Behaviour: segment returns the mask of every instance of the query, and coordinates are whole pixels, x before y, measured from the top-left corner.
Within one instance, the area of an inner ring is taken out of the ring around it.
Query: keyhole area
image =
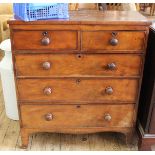
[[[79,54],[78,53],[77,58],[81,59],[83,57],[81,56],[83,55]]]
[[[76,108],[80,108],[82,106],[78,105],[77,104]]]
[[[82,81],[79,79],[77,79],[76,82],[78,84]]]

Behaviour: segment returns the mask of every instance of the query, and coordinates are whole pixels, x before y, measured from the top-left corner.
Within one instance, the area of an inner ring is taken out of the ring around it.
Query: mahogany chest
[[[61,19],[57,20],[46,20],[30,22],[25,22],[17,19],[8,21],[10,26],[11,34],[12,51],[15,77],[20,118],[21,135],[23,147],[27,147],[29,135],[35,132],[52,132],[84,134],[83,133],[103,132],[107,131],[112,132],[123,132],[126,136],[126,140],[131,139],[135,127],[139,95],[141,83],[143,68],[148,32],[148,28],[150,24],[144,17],[137,12],[115,11],[74,11],[70,13],[70,18],[66,20]]]

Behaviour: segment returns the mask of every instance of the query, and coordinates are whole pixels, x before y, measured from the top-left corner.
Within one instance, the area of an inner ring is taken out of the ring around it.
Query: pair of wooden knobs
[[[45,95],[49,95],[52,94],[52,89],[50,87],[46,87],[46,89],[45,87],[43,91]],[[109,86],[109,88],[108,86],[105,90],[105,93],[109,95],[113,94],[113,88]]]
[[[106,69],[111,70],[115,70],[116,68],[116,64],[114,63],[109,63],[108,65],[107,63]],[[51,63],[49,62],[44,62],[42,65],[43,69],[48,70],[51,68]]]
[[[42,45],[46,46],[50,44],[51,41],[49,37],[45,36],[44,39],[43,37],[41,41]],[[114,38],[112,38],[112,40],[111,38],[109,42],[110,44],[110,45],[114,46],[118,45],[118,39]]]
[[[53,115],[51,113],[47,113],[45,116],[45,120],[48,121],[54,120],[53,119]],[[104,119],[104,120],[109,121],[112,119],[111,115],[109,114],[105,114]]]

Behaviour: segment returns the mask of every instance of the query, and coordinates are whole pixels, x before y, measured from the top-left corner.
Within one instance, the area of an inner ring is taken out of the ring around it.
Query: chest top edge
[[[69,14],[69,18],[67,19],[56,19],[42,20],[32,21],[26,22],[16,18],[8,20],[8,24],[11,25],[58,25],[56,24],[65,25],[117,25],[115,26],[124,25],[131,26],[135,25],[140,26],[147,26],[151,25],[151,21],[148,20],[138,12],[136,11],[105,11],[87,10],[79,11],[70,11]]]

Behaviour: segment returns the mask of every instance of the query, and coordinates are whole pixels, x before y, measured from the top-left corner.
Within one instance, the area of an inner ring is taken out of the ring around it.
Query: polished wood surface
[[[144,49],[145,33],[146,32],[140,32],[132,31],[128,32],[122,31],[124,32],[118,31],[110,31],[112,32],[106,31],[97,31],[95,32],[89,31],[87,32],[82,32],[82,49],[85,50],[142,50]],[[113,45],[111,41],[113,39],[117,39],[117,43]],[[134,41],[134,45],[133,43]],[[132,43],[132,47],[131,45]]]
[[[106,12],[98,11],[91,11],[86,10],[82,11],[70,11],[69,18],[70,19],[58,19],[44,20],[40,20],[33,22],[26,22],[19,20],[15,19],[17,20],[12,19],[7,22],[11,25],[19,24],[24,25],[30,25],[28,24],[36,25],[55,24],[91,24],[95,25],[99,24],[110,25],[108,24],[117,25],[146,25],[146,26],[151,24],[147,19],[138,12],[136,11],[104,11]]]
[[[134,109],[134,105],[79,105],[61,105],[63,106],[55,105],[42,105],[38,106],[34,105],[20,105],[21,111],[22,123],[22,127],[27,128],[42,128],[46,129],[55,128],[74,128],[79,127],[77,128],[98,127],[104,127],[102,128],[111,127],[131,127],[134,125],[132,124]],[[111,119],[107,120],[106,117],[109,114],[111,117]],[[47,120],[47,114],[48,116],[53,115],[52,118]],[[38,123],[33,123],[36,122]]]
[[[41,49],[46,49],[59,50],[63,49],[72,50],[77,49],[77,42],[78,40],[77,35],[77,31],[65,31],[61,30],[63,31],[15,31],[13,37],[14,42],[14,46],[15,50],[19,50],[26,49],[24,50],[28,49],[31,50],[36,49],[34,50]],[[48,39],[49,39],[48,43],[43,43]],[[44,35],[45,32],[47,32],[48,33]],[[22,41],[19,41],[20,40]]]
[[[118,55],[114,54],[86,54],[80,53],[78,54],[32,54],[19,54],[15,56],[16,66],[16,75],[19,77],[25,77],[23,76],[30,77],[47,77],[45,76],[52,77],[64,77],[62,76],[69,77],[84,77],[97,76],[101,77],[110,76],[117,76],[119,77],[124,76],[126,77],[131,76],[136,77],[140,76],[141,72],[140,68],[143,62],[142,61],[142,57],[141,55],[119,54]],[[111,64],[115,64],[114,68],[110,68]],[[47,69],[43,66],[46,65]]]
[[[134,134],[138,103],[139,94],[141,82],[148,30],[149,22],[137,12],[119,12],[81,11],[71,12],[69,19],[49,20],[30,22],[25,22],[18,20],[11,20],[7,22],[10,24],[12,49],[14,68],[16,82],[17,96],[20,114],[22,146],[27,148],[29,139],[29,135],[38,132],[53,132],[81,134],[89,133],[110,131],[121,132],[126,135],[126,142],[131,142]],[[103,127],[102,120],[110,122],[108,127]],[[60,127],[57,128],[50,124],[52,121]],[[68,127],[64,128],[62,126],[68,123]],[[26,126],[21,126],[24,122]],[[76,125],[76,128],[70,128]],[[58,121],[55,120],[57,115]],[[49,128],[44,128],[44,126]]]
[[[30,101],[34,100],[41,101],[53,101],[68,102],[70,101],[74,103],[75,102],[95,102],[99,103],[114,102],[128,102],[132,103],[136,102],[137,98],[138,82],[138,80],[132,79],[129,80],[125,79],[103,79],[99,78],[87,79],[70,78],[64,79],[17,79],[18,99],[21,101]],[[113,93],[109,94],[106,90],[108,87],[112,87]],[[43,91],[48,88],[52,89],[50,94],[47,94]]]

